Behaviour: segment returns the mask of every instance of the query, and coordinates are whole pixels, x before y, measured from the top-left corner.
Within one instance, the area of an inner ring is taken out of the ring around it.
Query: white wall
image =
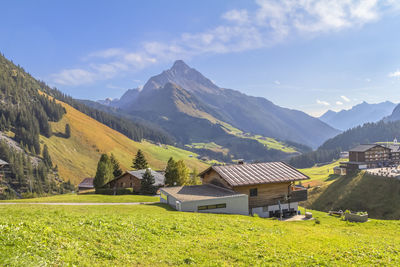
[[[228,197],[224,197],[213,199],[209,199],[193,201],[187,201],[181,203],[182,211],[192,212],[213,213],[237,214],[245,215],[249,215],[248,202],[248,195],[240,195],[242,196]],[[198,210],[198,206],[211,205],[215,204],[226,204],[226,208],[222,208],[205,210]]]

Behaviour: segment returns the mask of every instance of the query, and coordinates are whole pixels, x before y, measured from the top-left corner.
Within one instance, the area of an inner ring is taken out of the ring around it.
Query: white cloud
[[[246,10],[239,10],[233,9],[223,14],[222,17],[223,18],[229,21],[234,22],[241,24],[249,22],[248,13],[248,11]]]
[[[278,80],[276,80],[273,82],[277,85],[280,85],[282,83]]]
[[[351,100],[347,97],[343,95],[340,97],[346,102],[350,102]]]
[[[276,0],[256,0],[256,10],[244,9],[233,9],[223,13],[221,23],[213,28],[194,33],[183,33],[174,39],[161,42],[157,41],[144,41],[136,50],[116,48],[111,48],[93,52],[84,58],[84,62],[91,61],[84,67],[77,69],[66,69],[52,75],[52,81],[57,84],[68,85],[76,85],[93,82],[97,80],[109,79],[125,72],[134,72],[160,62],[170,62],[177,59],[187,59],[204,54],[215,54],[232,53],[268,47],[283,41],[290,35],[308,35],[314,36],[320,33],[334,32],[354,27],[360,27],[367,23],[374,22],[387,12],[400,11],[395,1],[388,0],[379,2],[375,0],[340,0],[336,1],[326,0],[303,0],[299,1],[293,0],[284,1]]]
[[[343,105],[343,102],[339,101],[338,102],[337,100],[336,105]]]
[[[316,101],[317,104],[325,106],[330,106],[330,103],[326,102],[328,101],[323,101],[318,99]]]
[[[394,72],[388,74],[388,76],[393,78],[394,77],[400,77],[400,70],[398,70]]]
[[[368,83],[372,81],[372,79],[368,78],[367,78],[364,80]]]

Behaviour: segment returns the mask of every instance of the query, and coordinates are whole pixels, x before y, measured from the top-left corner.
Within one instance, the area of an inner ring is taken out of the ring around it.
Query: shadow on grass
[[[335,180],[340,177],[340,175],[334,174],[330,174],[326,180],[327,181],[331,181]]]

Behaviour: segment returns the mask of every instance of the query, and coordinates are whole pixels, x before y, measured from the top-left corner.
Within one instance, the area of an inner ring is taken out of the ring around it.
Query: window
[[[222,203],[220,204],[206,205],[202,206],[198,206],[197,210],[206,210],[211,209],[226,208],[226,203]]]
[[[250,189],[250,190],[249,194],[250,192],[250,197],[254,197],[258,195],[258,191],[257,188],[254,188]]]

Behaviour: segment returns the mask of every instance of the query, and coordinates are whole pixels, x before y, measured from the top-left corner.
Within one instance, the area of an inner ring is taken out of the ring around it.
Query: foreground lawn
[[[110,195],[88,194],[89,195],[82,194],[84,195],[70,194],[63,194],[65,195],[60,195],[45,197],[26,199],[15,199],[11,200],[1,201],[0,202],[14,202],[37,203],[60,203],[64,202],[69,203],[113,203],[134,202],[158,202],[160,197],[137,195],[118,195],[114,196]]]
[[[158,205],[120,206],[33,206],[26,205],[0,206],[0,265],[25,266],[62,265],[91,266],[95,265],[110,266],[145,265],[149,266],[170,265],[245,265],[249,266],[266,265],[400,265],[400,237],[397,233],[400,226],[400,221],[383,221],[373,220],[365,224],[348,223],[319,212],[314,212],[319,221],[283,222],[246,216],[185,213],[170,211],[166,206]]]

